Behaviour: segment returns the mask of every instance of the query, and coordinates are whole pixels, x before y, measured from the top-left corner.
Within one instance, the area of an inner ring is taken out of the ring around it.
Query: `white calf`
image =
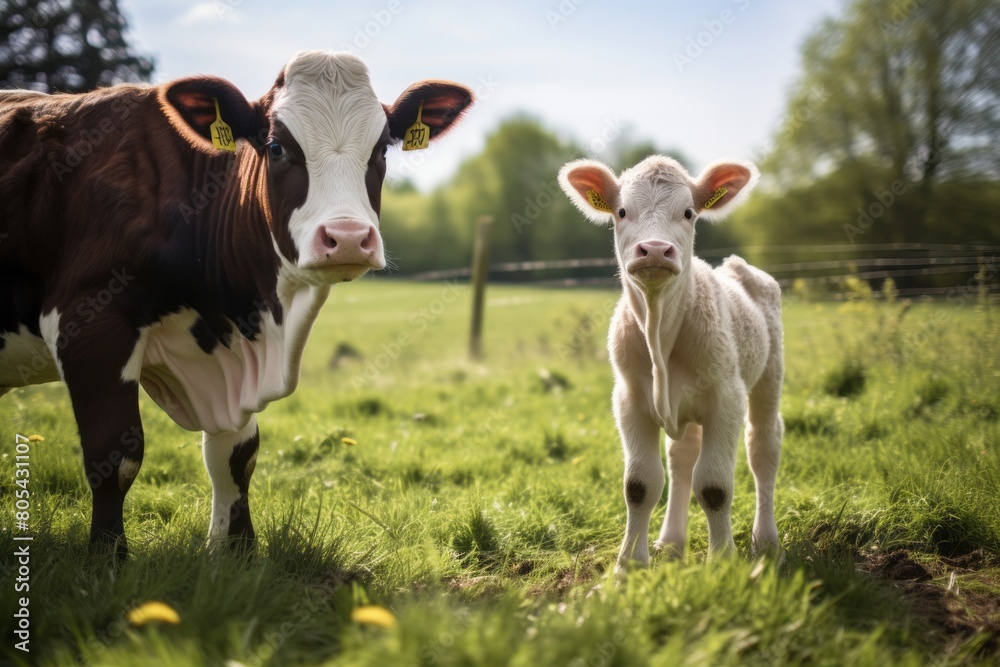
[[[594,223],[612,222],[624,291],[611,323],[609,345],[616,380],[613,397],[615,416],[625,454],[624,488],[627,505],[627,527],[618,562],[621,567],[631,559],[647,564],[649,519],[664,487],[664,471],[659,451],[660,428],[668,434],[667,456],[670,481],[667,512],[656,546],[678,557],[684,551],[691,486],[708,519],[710,554],[734,550],[730,519],[738,441],[747,414],[746,444],[750,466],[755,477],[757,506],[752,536],[754,551],[777,546],[778,538],[774,515],[773,494],[783,429],[779,408],[783,371],[780,289],[775,280],[734,255],[715,270],[693,255],[696,218],[728,214],[750,190],[758,173],[752,165],[729,162],[714,163],[696,181],[673,159],[653,155],[616,177],[606,165],[592,160],[577,160],[562,167],[558,182],[576,206]]]

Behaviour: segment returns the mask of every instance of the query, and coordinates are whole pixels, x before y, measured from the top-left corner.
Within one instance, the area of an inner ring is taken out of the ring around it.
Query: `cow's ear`
[[[408,129],[417,122],[419,113],[421,123],[429,127],[429,139],[434,139],[442,135],[455,124],[473,101],[473,94],[469,89],[459,84],[443,81],[424,81],[412,85],[404,91],[392,105],[384,105],[387,117],[391,137],[395,140],[403,140]]]
[[[159,98],[161,108],[175,129],[197,149],[210,154],[217,154],[221,151],[213,143],[213,124],[220,119],[230,128],[234,139],[242,138],[256,140],[261,124],[261,115],[256,104],[251,104],[233,84],[221,78],[204,76],[179,79],[160,87]],[[224,146],[226,137],[216,137]]]
[[[741,204],[752,189],[759,177],[758,169],[751,163],[731,161],[719,161],[708,166],[698,178],[692,189],[696,209],[701,217],[716,218],[729,214]]]
[[[558,175],[559,184],[570,199],[583,213],[592,222],[604,224],[610,222],[616,206],[619,202],[620,190],[619,182],[613,171],[606,165],[598,161],[587,159],[582,159],[567,163],[562,167]]]

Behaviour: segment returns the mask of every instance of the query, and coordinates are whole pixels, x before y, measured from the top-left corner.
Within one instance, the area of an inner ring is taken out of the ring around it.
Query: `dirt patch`
[[[932,580],[933,576],[927,568],[912,559],[906,549],[892,552],[872,554],[862,561],[861,569],[875,574],[881,578],[897,581],[915,581],[919,582]]]
[[[592,570],[583,571],[567,568],[555,572],[552,576],[546,578],[530,588],[527,594],[531,597],[537,597],[551,595],[561,598],[568,591],[578,585],[586,583],[594,579]]]
[[[943,564],[953,569],[963,571],[973,571],[982,569],[990,565],[990,560],[986,553],[982,548],[977,550],[960,556],[952,557],[941,557],[940,560]]]
[[[954,649],[974,635],[983,635],[983,642],[979,649],[980,655],[990,655],[1000,652],[1000,596],[969,589],[985,583],[984,588],[1000,588],[1000,577],[995,570],[989,574],[979,571],[989,565],[989,558],[981,551],[953,558],[938,558],[932,561],[916,562],[905,549],[884,553],[860,554],[857,559],[859,569],[891,583],[909,603],[912,613],[943,634],[948,649]]]
[[[522,577],[526,577],[534,571],[535,565],[532,561],[523,561],[513,565],[511,569],[514,576]]]

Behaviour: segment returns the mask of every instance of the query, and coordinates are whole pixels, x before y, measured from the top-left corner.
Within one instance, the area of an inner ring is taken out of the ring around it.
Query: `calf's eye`
[[[626,215],[626,211],[624,208],[620,208],[622,209],[619,209],[618,214],[620,218],[624,218]]]
[[[269,152],[272,158],[281,158],[285,156],[285,151],[282,145],[277,141],[271,141],[267,146]]]
[[[695,212],[693,208],[689,207],[685,210],[684,215],[684,217],[688,220],[690,220],[694,218]]]

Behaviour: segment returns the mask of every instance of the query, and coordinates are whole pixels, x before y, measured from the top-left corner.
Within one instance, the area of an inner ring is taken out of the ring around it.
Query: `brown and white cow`
[[[86,474],[93,494],[91,545],[111,544],[124,558],[123,500],[142,464],[144,440],[138,405],[139,386],[184,429],[204,432],[204,460],[214,486],[210,539],[233,537],[246,546],[255,540],[248,507],[248,488],[260,442],[255,414],[295,390],[303,349],[312,325],[332,286],[386,266],[378,225],[387,146],[400,141],[420,116],[431,141],[446,132],[473,100],[468,88],[439,80],[411,85],[391,106],[379,103],[362,60],[345,53],[299,52],[286,65],[267,95],[252,103],[226,80],[201,75],[158,86],[119,86],[80,95],[0,94],[0,395],[11,388],[63,379],[67,384],[79,430]]]

